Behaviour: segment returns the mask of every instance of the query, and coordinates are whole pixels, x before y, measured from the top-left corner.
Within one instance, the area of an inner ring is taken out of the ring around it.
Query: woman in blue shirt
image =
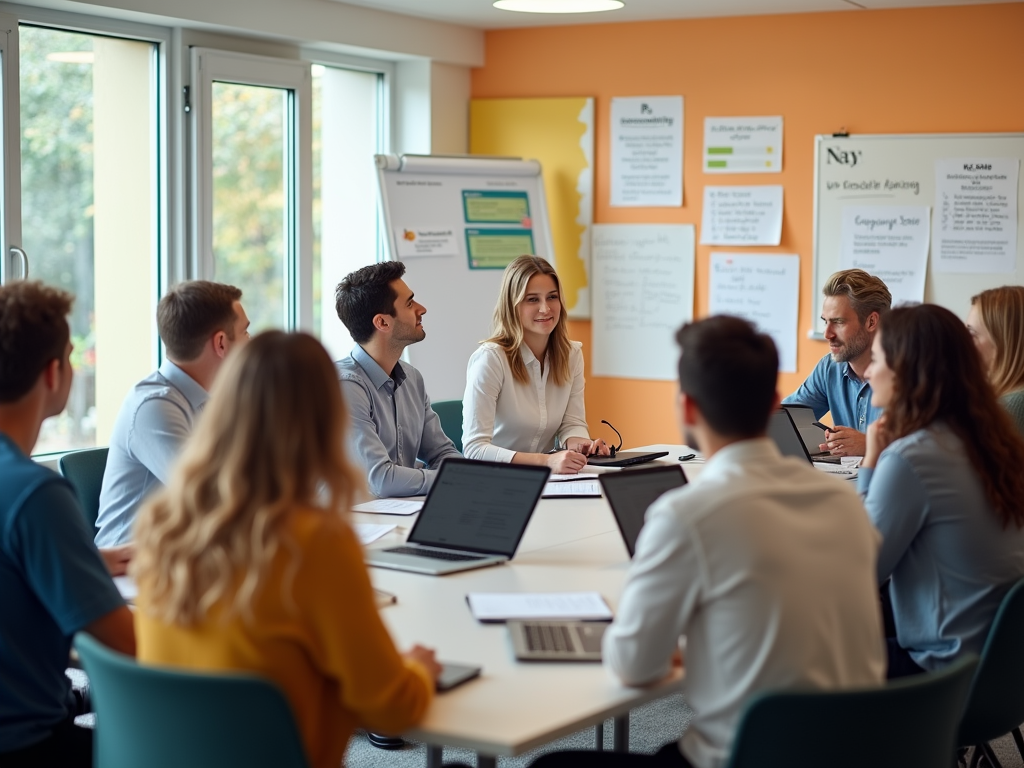
[[[891,578],[890,592],[897,638],[888,638],[890,678],[943,667],[967,651],[980,654],[996,611],[1008,590],[1024,573],[1024,474],[1018,470],[1024,443],[1005,410],[1000,408],[967,328],[952,312],[934,304],[897,308],[885,315],[872,346],[872,359],[866,373],[872,388],[872,404],[885,409],[885,414],[868,428],[866,453],[858,480],[867,510],[883,538],[878,561],[878,582]]]

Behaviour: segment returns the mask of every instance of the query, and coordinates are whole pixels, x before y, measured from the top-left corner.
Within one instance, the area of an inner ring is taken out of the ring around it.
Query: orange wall
[[[601,223],[693,223],[699,228],[704,184],[784,184],[785,209],[781,246],[742,251],[795,253],[801,256],[799,373],[779,376],[783,394],[794,389],[826,351],[824,343],[805,338],[818,307],[811,297],[813,246],[813,136],[845,129],[853,133],[895,133],[1024,131],[1024,3],[965,7],[846,12],[553,27],[487,32],[485,66],[472,73],[473,98],[594,96],[596,100],[595,221]],[[684,95],[684,205],[680,208],[612,208],[609,204],[609,107],[612,96]],[[622,431],[628,445],[679,441],[673,407],[674,383],[590,377],[588,364],[587,411],[593,435],[612,436],[599,420],[608,419]],[[704,116],[780,115],[784,117],[783,173],[707,176],[701,173]],[[697,317],[706,313],[710,246],[697,246],[695,292]],[[573,322],[572,336],[583,341],[589,361],[590,322]]]

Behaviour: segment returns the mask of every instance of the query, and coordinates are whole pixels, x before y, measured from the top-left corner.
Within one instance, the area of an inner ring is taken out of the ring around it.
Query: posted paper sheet
[[[782,171],[783,119],[780,115],[767,117],[705,117],[703,169],[705,173],[773,173]]]
[[[611,205],[641,207],[680,207],[683,199],[683,96],[657,97],[613,98],[611,104]]]
[[[474,617],[481,621],[504,621],[510,619],[542,619],[611,620],[613,615],[603,597],[597,592],[564,592],[560,593],[469,593],[466,597]]]
[[[712,253],[711,258],[709,300],[709,314],[726,314],[745,318],[774,339],[780,358],[780,371],[794,373],[797,369],[797,340],[799,269],[799,255]]]
[[[642,379],[673,380],[677,377],[674,335],[679,326],[693,318],[694,229],[691,225],[596,224],[592,243],[593,297],[592,327],[593,331],[592,375]]]
[[[960,273],[1011,273],[1016,271],[1016,261],[1019,159],[1013,158],[963,158],[936,160],[935,213],[933,223],[933,265],[937,272]]]
[[[783,213],[783,188],[780,184],[759,186],[705,186],[700,244],[713,245],[758,246],[775,246],[780,245]]]
[[[929,247],[930,223],[928,206],[846,206],[842,210],[840,269],[860,268],[882,279],[891,292],[893,306],[903,302],[920,302],[924,300],[925,277]]]

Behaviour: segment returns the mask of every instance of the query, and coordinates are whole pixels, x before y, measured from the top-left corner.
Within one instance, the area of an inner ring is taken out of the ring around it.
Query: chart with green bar
[[[503,269],[513,260],[519,256],[534,253],[532,231],[528,229],[466,229],[466,241],[470,269]]]
[[[775,173],[782,171],[783,121],[782,116],[765,116],[761,117],[705,117],[703,171],[710,174]]]
[[[730,146],[720,147],[710,146],[706,148],[705,169],[715,171],[752,172],[779,171],[779,156],[775,151],[775,147],[770,146],[744,146],[736,147]]]

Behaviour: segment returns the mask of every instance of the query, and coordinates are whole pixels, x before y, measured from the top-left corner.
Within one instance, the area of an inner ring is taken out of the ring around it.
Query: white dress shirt
[[[541,373],[540,363],[528,347],[523,345],[520,351],[529,376],[527,384],[515,381],[505,351],[495,343],[487,342],[480,345],[470,358],[467,371],[467,383],[463,403],[463,448],[466,458],[510,463],[516,452],[545,453],[554,447],[556,436],[562,444],[569,437],[590,438],[585,416],[582,344],[573,340],[569,356],[570,381],[561,385],[555,384],[549,362]]]
[[[681,636],[686,636],[684,696],[695,714],[679,745],[682,752],[697,768],[713,768],[726,762],[742,707],[753,692],[797,686],[830,689],[881,684],[887,671],[875,574],[880,535],[873,528],[853,486],[793,458],[783,458],[770,440],[763,438],[732,443],[710,458],[696,482],[663,495],[648,511],[614,622],[604,636],[604,663],[627,684],[643,684],[665,676]]]

